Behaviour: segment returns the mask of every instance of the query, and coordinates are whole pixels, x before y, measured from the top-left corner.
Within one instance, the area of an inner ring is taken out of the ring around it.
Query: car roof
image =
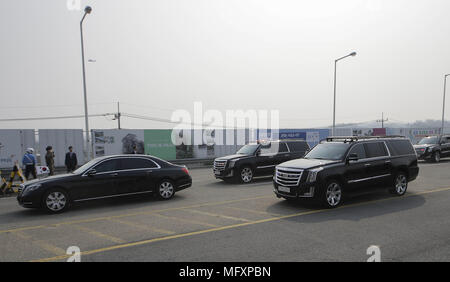
[[[340,136],[328,137],[320,142],[326,141],[324,142],[328,142],[347,143],[363,142],[374,141],[380,140],[378,141],[391,140],[409,140],[407,137],[399,135],[392,135],[390,136]]]

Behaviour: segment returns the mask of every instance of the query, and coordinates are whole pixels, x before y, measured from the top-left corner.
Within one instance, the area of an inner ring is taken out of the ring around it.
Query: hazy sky
[[[120,100],[122,112],[166,118],[176,109],[193,110],[194,101],[202,101],[205,109],[276,109],[280,110],[281,127],[312,127],[331,125],[332,119],[333,78],[334,60],[355,50],[359,55],[338,62],[337,122],[360,122],[379,119],[382,111],[392,121],[411,121],[423,119],[441,119],[443,75],[450,72],[450,1],[446,0],[339,0],[270,0],[177,0],[81,0],[81,8],[89,4],[94,9],[84,22],[86,58],[96,60],[87,64],[88,107],[92,114],[116,111],[116,102]],[[0,6],[1,61],[0,78],[0,118],[73,115],[84,114],[82,85],[79,22],[84,11],[67,9],[67,0],[2,0]],[[0,123],[0,128],[84,128],[84,119]],[[128,128],[171,128],[168,124],[124,118],[121,126]],[[116,122],[104,117],[90,119],[90,128],[115,128]],[[449,103],[446,118],[450,116]]]

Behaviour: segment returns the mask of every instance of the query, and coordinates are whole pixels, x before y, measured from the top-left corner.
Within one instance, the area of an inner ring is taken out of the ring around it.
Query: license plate
[[[284,192],[290,193],[290,188],[281,186],[279,186],[278,189],[279,191]]]
[[[220,171],[214,171],[215,175],[220,175],[221,174]]]

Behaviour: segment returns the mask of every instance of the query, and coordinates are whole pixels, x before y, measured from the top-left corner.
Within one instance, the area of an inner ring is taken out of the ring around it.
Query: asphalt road
[[[38,210],[25,209],[17,205],[15,198],[0,198],[0,261],[67,261],[66,249],[72,245],[81,248],[81,261],[366,261],[369,257],[366,252],[369,245],[379,246],[382,261],[450,261],[450,159],[438,164],[421,163],[419,178],[411,183],[405,196],[395,197],[383,191],[351,198],[342,207],[331,210],[322,210],[305,202],[291,203],[274,196],[270,178],[260,179],[249,185],[228,184],[214,179],[210,169],[191,169],[194,182],[192,187],[180,192],[170,201],[160,201],[150,197],[115,199],[80,204],[63,214],[50,215]]]

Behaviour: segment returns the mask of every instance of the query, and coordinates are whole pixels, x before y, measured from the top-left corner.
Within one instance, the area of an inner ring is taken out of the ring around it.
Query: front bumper
[[[40,197],[39,197],[35,195],[23,195],[19,194],[17,197],[18,204],[23,207],[28,208],[39,208],[41,205]]]
[[[234,169],[232,168],[226,168],[223,170],[214,170],[213,168],[213,173],[216,179],[220,179],[231,178],[234,176]]]
[[[317,191],[318,183],[302,183],[301,182],[299,186],[292,186],[286,187],[290,190],[289,192],[285,191],[280,191],[279,187],[281,186],[273,180],[274,191],[275,195],[279,198],[281,197],[288,198],[313,198],[315,194]]]

